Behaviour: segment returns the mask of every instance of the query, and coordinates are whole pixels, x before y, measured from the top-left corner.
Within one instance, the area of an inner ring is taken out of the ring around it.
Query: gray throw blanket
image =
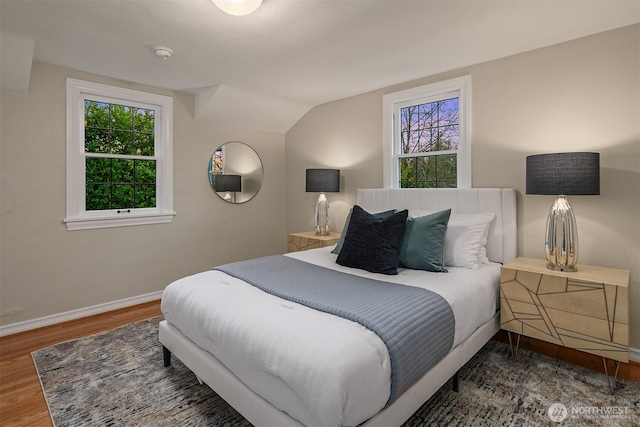
[[[357,322],[376,333],[388,347],[391,364],[391,393],[387,406],[412,385],[449,352],[453,343],[455,327],[455,321],[452,309],[444,298],[429,290],[356,276],[329,269],[288,257],[277,255],[228,264],[214,268],[242,280],[270,294]]]

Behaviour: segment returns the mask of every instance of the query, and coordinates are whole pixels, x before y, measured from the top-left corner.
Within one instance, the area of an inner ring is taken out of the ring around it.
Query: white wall
[[[50,65],[34,63],[28,96],[1,94],[0,153],[1,157],[0,220],[0,325],[7,325],[159,291],[176,278],[202,271],[222,263],[286,251],[284,196],[284,135],[206,123],[193,120],[194,97],[162,89],[140,86]],[[173,96],[174,103],[174,209],[177,213],[173,223],[143,226],[67,232],[62,220],[65,216],[65,124],[66,76]],[[265,175],[262,188],[255,198],[241,205],[231,205],[218,198],[208,183],[208,163],[211,155],[218,146],[229,141],[241,141],[253,147],[263,162]]]
[[[596,151],[601,153],[601,196],[569,197],[577,218],[580,240],[580,263],[631,270],[631,347],[640,348],[640,24],[557,45],[489,62],[319,106],[311,110],[286,134],[287,230],[293,232],[312,229],[316,195],[304,193],[304,169],[311,167],[336,167],[341,169],[342,181],[341,194],[328,194],[332,216],[332,231],[340,231],[349,208],[355,201],[357,187],[382,187],[382,98],[384,94],[468,74],[472,79],[472,159],[474,187],[510,187],[518,189],[518,251],[521,256],[543,258],[545,221],[554,197],[525,195],[525,157],[531,154],[568,151]]]

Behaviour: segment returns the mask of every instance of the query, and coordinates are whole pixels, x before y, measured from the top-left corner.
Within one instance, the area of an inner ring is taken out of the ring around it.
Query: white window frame
[[[175,213],[173,209],[173,101],[171,97],[97,83],[67,78],[67,122],[66,163],[66,217],[64,221],[69,231],[78,230],[164,223],[172,222]],[[84,107],[85,99],[100,100],[110,103],[125,105],[142,105],[155,111],[154,157],[156,161],[156,207],[122,210],[86,211],[86,159],[84,137]]]
[[[471,76],[461,77],[383,95],[383,175],[385,188],[399,188],[400,128],[397,124],[400,116],[399,112],[401,107],[413,104],[418,104],[456,97],[459,97],[459,147],[457,152],[457,188],[472,188],[471,149]]]

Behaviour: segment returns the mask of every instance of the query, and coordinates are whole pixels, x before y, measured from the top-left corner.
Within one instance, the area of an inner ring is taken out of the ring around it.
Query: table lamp
[[[241,192],[241,175],[229,174],[215,174],[214,177],[214,187],[216,192],[224,192],[225,194],[223,198],[226,201],[231,203],[235,202],[235,192]],[[234,193],[233,197],[231,196],[230,192]]]
[[[315,221],[316,235],[325,236],[330,234],[330,227],[329,204],[325,194],[327,192],[339,192],[340,182],[340,169],[306,169],[306,192],[320,192],[316,207],[315,216]]]
[[[586,152],[544,154],[527,156],[526,161],[526,194],[549,195],[556,195],[555,202],[551,208],[547,219],[545,237],[545,253],[548,264],[547,268],[558,271],[577,271],[576,265],[578,260],[578,235],[576,221],[573,211],[566,197],[568,195],[600,195],[600,180],[599,153]]]

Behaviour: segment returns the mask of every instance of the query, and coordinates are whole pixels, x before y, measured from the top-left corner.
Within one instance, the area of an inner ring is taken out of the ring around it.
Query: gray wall
[[[357,187],[382,187],[382,95],[388,93],[467,74],[472,77],[472,159],[474,187],[510,187],[518,189],[518,252],[520,256],[543,258],[545,221],[553,200],[552,196],[525,195],[525,157],[530,154],[567,151],[596,151],[601,153],[601,196],[569,197],[577,218],[580,242],[580,263],[631,270],[631,346],[640,350],[640,24],[628,27],[466,68],[315,107],[286,134],[287,230],[293,232],[312,229],[316,195],[304,193],[304,170],[309,167],[336,167],[341,169],[342,181],[341,193],[328,194],[332,216],[332,231],[340,231],[349,208],[355,201]]]
[[[519,190],[519,255],[542,258],[545,220],[553,197],[525,195],[525,155],[545,152],[594,150],[601,153],[601,196],[570,197],[578,222],[582,263],[631,270],[632,347],[640,347],[640,219],[640,24],[392,87],[316,107],[284,135],[193,121],[193,97],[163,89],[143,87],[71,70],[35,63],[28,97],[0,94],[0,115],[0,322],[1,326],[162,290],[172,280],[225,262],[282,252],[286,249],[286,232],[312,230],[316,194],[304,192],[304,169],[311,167],[336,167],[342,170],[341,192],[328,194],[335,232],[341,229],[357,188],[382,186],[382,94],[468,74],[472,76],[473,178],[474,187],[513,187]],[[174,205],[177,215],[172,224],[67,232],[62,220],[65,215],[65,80],[67,76],[174,96]],[[264,186],[255,198],[243,205],[229,205],[214,195],[207,181],[207,163],[215,147],[234,139],[251,145],[264,161]]]
[[[0,324],[5,325],[160,291],[176,278],[202,271],[221,263],[286,251],[284,187],[284,135],[210,124],[193,120],[193,97],[162,89],[139,86],[63,68],[34,63],[28,96],[1,95],[0,278]],[[169,95],[174,98],[174,209],[177,213],[172,223],[142,226],[68,232],[62,221],[65,216],[65,130],[66,76]],[[263,161],[265,174],[263,187],[254,199],[242,205],[231,205],[217,197],[207,182],[208,162],[213,151],[224,142],[243,141],[253,147]]]

